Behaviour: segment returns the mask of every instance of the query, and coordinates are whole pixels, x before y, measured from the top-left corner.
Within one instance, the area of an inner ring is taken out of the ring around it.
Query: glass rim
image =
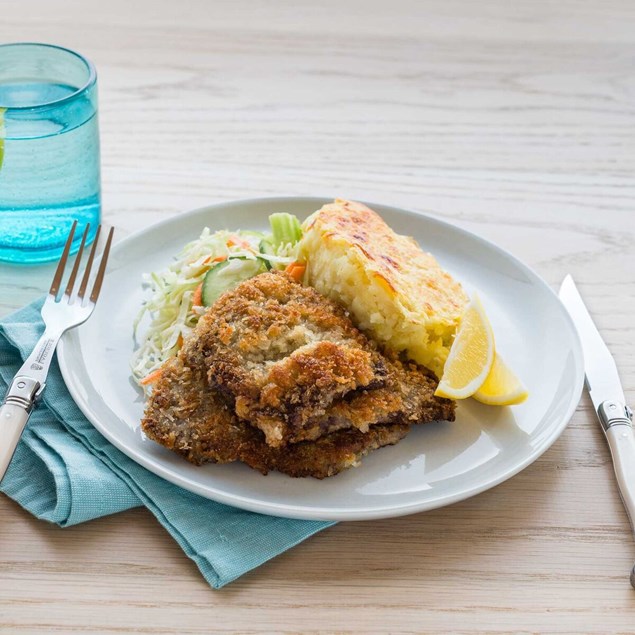
[[[28,46],[55,49],[71,55],[80,60],[84,65],[88,72],[88,77],[85,83],[79,87],[72,93],[58,99],[34,105],[24,106],[2,106],[0,103],[0,107],[4,112],[13,111],[36,111],[40,109],[46,109],[60,105],[75,99],[95,84],[97,79],[97,73],[95,67],[90,60],[79,53],[69,48],[47,43],[35,42],[15,42],[11,43],[0,44],[0,55],[4,49],[14,47],[16,48]]]

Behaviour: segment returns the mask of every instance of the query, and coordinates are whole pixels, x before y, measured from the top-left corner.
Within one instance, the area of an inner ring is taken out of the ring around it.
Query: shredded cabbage
[[[145,301],[133,324],[135,340],[142,320],[150,315],[150,323],[143,335],[130,363],[133,378],[140,386],[143,379],[159,368],[168,359],[177,354],[184,340],[192,331],[206,307],[192,305],[193,295],[214,263],[222,260],[235,258],[260,259],[267,260],[273,269],[283,269],[297,258],[297,243],[278,244],[270,254],[260,252],[259,247],[262,240],[272,241],[272,234],[250,231],[229,232],[225,230],[212,232],[206,226],[198,239],[187,244],[169,267],[162,271],[143,274],[143,283],[151,292],[149,299]]]

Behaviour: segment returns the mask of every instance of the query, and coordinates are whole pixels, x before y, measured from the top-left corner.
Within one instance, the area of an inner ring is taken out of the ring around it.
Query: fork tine
[[[72,226],[56,271],[49,291],[49,294],[56,297],[60,287],[63,275],[73,239],[75,230],[77,225],[77,220],[75,220]]]
[[[75,281],[78,271],[90,226],[88,222],[85,227],[85,228],[80,246],[77,255],[76,254],[74,265],[65,291],[65,295],[70,298]]]
[[[99,239],[101,229],[101,225],[97,226],[97,230],[86,266],[85,272],[78,292],[78,298],[83,299],[87,287],[92,266],[97,246]]]
[[[102,255],[101,262],[99,268],[93,287],[90,298],[91,302],[95,303],[99,296],[104,276],[108,258],[113,235],[114,231],[114,227],[111,227]]]

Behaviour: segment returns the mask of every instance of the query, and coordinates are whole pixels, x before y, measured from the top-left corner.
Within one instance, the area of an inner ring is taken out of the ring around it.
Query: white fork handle
[[[31,415],[22,406],[10,403],[6,403],[0,407],[0,481],[2,480],[12,458],[20,438],[28,420]]]

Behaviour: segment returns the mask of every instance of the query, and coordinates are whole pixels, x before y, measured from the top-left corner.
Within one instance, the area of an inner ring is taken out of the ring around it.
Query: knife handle
[[[635,532],[635,435],[630,422],[611,425],[605,432],[610,449],[620,493],[632,527]]]

